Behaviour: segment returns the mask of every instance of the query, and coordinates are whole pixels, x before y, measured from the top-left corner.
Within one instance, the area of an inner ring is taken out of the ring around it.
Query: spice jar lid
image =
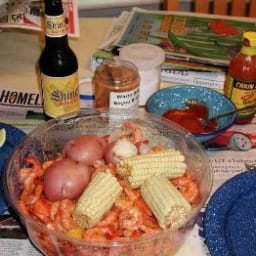
[[[124,47],[120,49],[120,53],[119,54],[120,58],[131,62],[135,64],[139,70],[148,70],[156,67],[160,65],[164,61],[165,57],[165,52],[159,47],[151,44],[143,43],[135,43],[137,44],[132,44],[125,46]]]
[[[244,38],[245,38],[250,42],[250,46],[252,47],[256,47],[256,32],[244,32],[243,37]]]

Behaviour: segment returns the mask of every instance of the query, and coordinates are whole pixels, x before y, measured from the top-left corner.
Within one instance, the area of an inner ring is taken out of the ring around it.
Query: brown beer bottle
[[[78,76],[78,62],[76,56],[70,47],[68,41],[67,28],[61,0],[45,0],[45,47],[42,52],[39,61],[39,68],[40,70],[44,112],[46,119],[53,118],[66,114],[68,114],[79,111],[80,107],[79,81]]]

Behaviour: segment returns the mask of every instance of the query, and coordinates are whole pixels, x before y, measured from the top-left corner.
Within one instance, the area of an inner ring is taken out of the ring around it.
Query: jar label
[[[77,72],[69,76],[63,77],[53,77],[42,74],[41,73],[43,94],[44,110],[47,115],[51,117],[55,117],[70,113],[80,111],[80,98],[79,89],[78,74]]]
[[[45,32],[48,37],[60,37],[66,34],[67,33],[66,22],[65,24],[65,19],[64,15],[55,16],[51,16],[45,15]]]
[[[138,87],[134,89],[129,91],[123,92],[110,92],[109,107],[112,108],[126,108],[137,107],[139,102],[139,89]]]
[[[256,81],[250,81],[240,80],[228,75],[227,78],[225,86],[225,95],[230,98],[237,108],[239,109],[243,107],[250,106],[256,104]],[[243,118],[253,113],[253,111],[247,111],[238,114],[238,118],[241,117]]]

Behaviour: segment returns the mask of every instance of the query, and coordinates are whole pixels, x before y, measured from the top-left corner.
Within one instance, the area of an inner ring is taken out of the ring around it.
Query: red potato
[[[105,137],[100,137],[96,135],[81,135],[67,142],[64,146],[62,152],[64,158],[69,158],[74,160],[75,161],[91,165],[97,160],[99,160],[103,158],[104,149],[106,145],[107,142]]]
[[[76,199],[84,190],[90,181],[93,168],[88,165],[73,161],[72,159],[61,159],[56,161],[46,169],[43,177],[44,193],[47,199],[54,201],[58,201],[64,199]]]

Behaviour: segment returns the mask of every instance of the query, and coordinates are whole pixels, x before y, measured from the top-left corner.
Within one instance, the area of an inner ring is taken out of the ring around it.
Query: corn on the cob
[[[151,177],[145,180],[141,188],[141,193],[144,200],[146,202],[157,219],[160,226],[164,229],[170,226],[172,227],[176,227],[180,225],[185,221],[187,216],[190,212],[192,207],[188,202],[176,188],[170,182],[167,177],[161,176],[157,176],[155,177]]]
[[[140,155],[135,156],[121,160],[117,165],[117,170],[118,174],[122,176],[128,183],[132,188],[137,188],[141,186],[145,179],[152,176],[163,175],[172,178],[180,177],[185,173],[186,165],[184,161],[184,155],[182,155],[180,151],[173,149],[167,149],[162,151]]]
[[[92,180],[78,200],[75,208],[73,212],[73,217],[78,225],[84,228],[90,228],[96,225],[101,220],[105,213],[109,211],[112,206],[121,193],[122,188],[114,176],[107,172],[99,172]]]

